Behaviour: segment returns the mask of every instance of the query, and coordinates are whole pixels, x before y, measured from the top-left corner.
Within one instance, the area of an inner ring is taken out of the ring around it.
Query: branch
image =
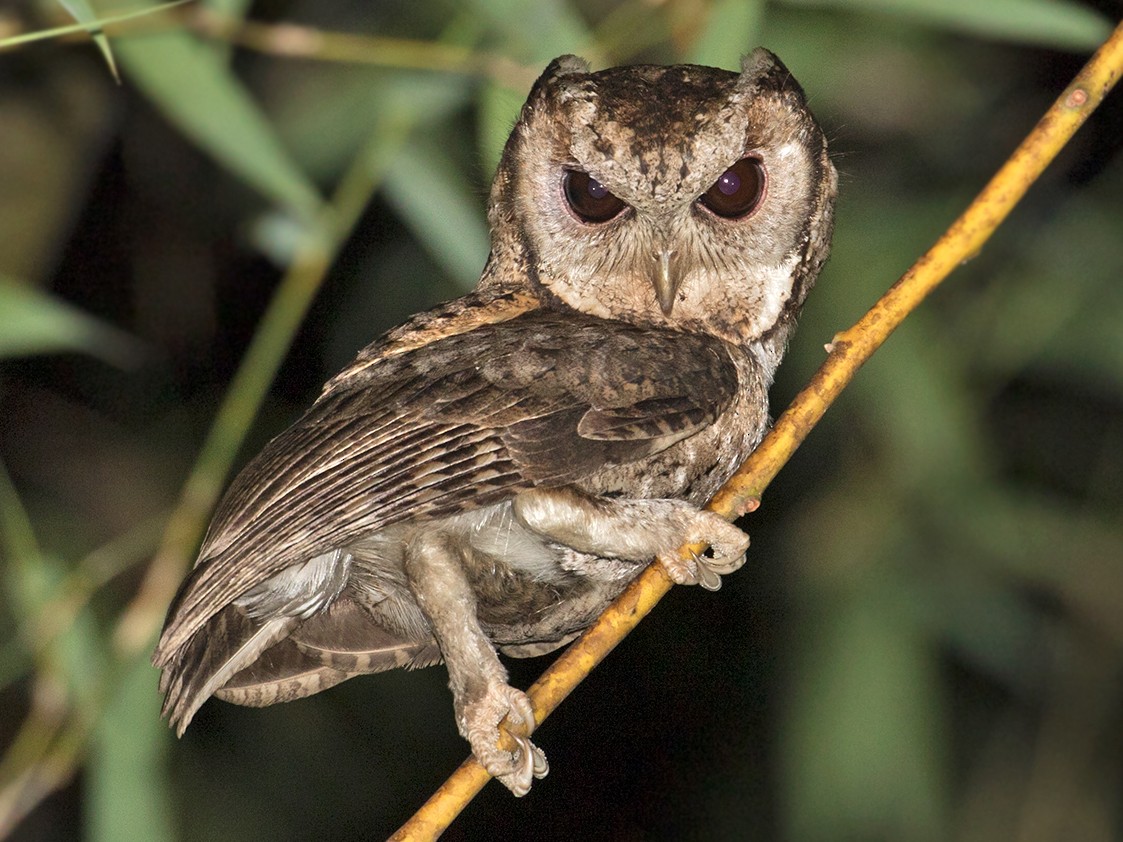
[[[782,415],[763,442],[707,506],[730,520],[756,508],[762,493],[858,371],[904,319],[958,266],[974,256],[1113,86],[1123,71],[1123,24],[1119,25],[973,202],[936,243],[886,293],[860,321],[834,338],[825,363]],[[659,565],[650,565],[586,632],[527,690],[540,724],[648,613],[669,590],[672,584]],[[490,778],[474,758],[469,758],[391,838],[392,842],[419,842],[438,838]],[[682,547],[683,557],[701,547]]]
[[[293,23],[267,23],[233,17],[201,5],[189,22],[200,35],[264,54],[284,58],[333,63],[359,64],[385,68],[452,73],[484,77],[514,90],[527,90],[538,76],[539,70],[520,64],[502,55],[444,42],[329,31]]]

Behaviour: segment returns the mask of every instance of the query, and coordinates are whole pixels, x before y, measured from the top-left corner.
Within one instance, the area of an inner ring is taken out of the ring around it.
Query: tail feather
[[[236,606],[228,606],[212,618],[169,662],[161,679],[161,689],[166,693],[162,711],[176,731],[177,735],[181,736],[200,706],[232,677],[255,662],[268,649],[286,638],[300,622],[296,617],[276,617],[261,624],[253,623]]]
[[[350,599],[340,599],[329,610],[310,618],[290,638],[302,652],[325,666],[351,673],[373,673],[401,667],[416,668],[439,663],[441,656],[435,640],[430,634],[419,638],[394,633],[387,630],[366,610]]]
[[[241,607],[231,604],[215,615],[180,648],[162,653],[163,672],[159,684],[165,698],[162,712],[180,737],[201,705],[212,695],[229,702],[250,706],[265,706],[311,695],[359,674],[379,672],[398,667],[417,668],[440,662],[440,651],[431,635],[415,639],[385,630],[368,611],[344,595],[327,610],[303,621],[295,617],[278,616],[259,622],[247,616]]]
[[[357,674],[334,669],[309,658],[289,639],[274,646],[253,664],[239,672],[214,693],[215,697],[230,703],[253,707],[262,707],[306,697],[327,689]]]

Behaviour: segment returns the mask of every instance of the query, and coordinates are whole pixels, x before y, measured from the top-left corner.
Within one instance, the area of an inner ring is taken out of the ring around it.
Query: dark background
[[[842,175],[834,254],[812,296],[772,397],[777,413],[816,369],[833,334],[855,321],[964,208],[1121,16],[1118,3],[993,0],[943,4],[911,0],[759,3],[668,0],[513,2],[209,2],[107,30],[123,83],[117,86],[88,36],[36,42],[0,51],[0,672],[0,832],[14,839],[382,839],[401,824],[464,758],[442,668],[361,678],[309,699],[260,711],[209,702],[180,742],[159,722],[155,672],[146,663],[164,604],[140,611],[142,583],[249,342],[264,332],[284,348],[289,331],[260,326],[272,296],[303,287],[313,297],[306,315],[290,295],[277,310],[300,326],[258,411],[252,387],[237,388],[253,421],[245,437],[231,424],[235,468],[301,412],[328,377],[374,336],[416,311],[471,287],[486,256],[485,194],[501,143],[533,78],[553,55],[580,52],[595,64],[696,61],[733,68],[756,43],[774,49],[806,88]],[[748,564],[716,594],[677,588],[537,733],[552,772],[520,801],[492,782],[445,835],[447,839],[1121,840],[1123,578],[1123,101],[1114,93],[988,245],[911,318],[857,378],[743,524],[754,536]],[[0,40],[69,22],[58,3],[0,6]],[[220,459],[186,532],[190,550],[227,475]],[[513,684],[528,686],[550,658],[510,662]],[[191,560],[181,553],[161,591],[173,586]]]

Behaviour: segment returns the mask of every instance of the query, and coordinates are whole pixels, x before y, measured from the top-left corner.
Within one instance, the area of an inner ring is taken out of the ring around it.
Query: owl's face
[[[741,344],[786,331],[827,253],[836,180],[823,134],[808,111],[799,86],[773,55],[760,49],[745,60],[741,74],[694,66],[634,66],[589,73],[586,63],[569,55],[553,62],[536,85],[507,146],[492,195],[491,219],[496,250],[515,246],[532,279],[569,306],[600,317],[710,331]]]

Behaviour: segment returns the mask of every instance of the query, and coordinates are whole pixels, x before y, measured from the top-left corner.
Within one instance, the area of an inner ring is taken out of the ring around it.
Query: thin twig
[[[91,36],[106,29],[156,14],[166,12],[191,0],[174,0],[156,7],[145,7],[131,11],[43,30],[21,33],[0,28],[0,50],[24,45],[35,41],[75,37],[85,41]]]
[[[14,829],[40,802],[72,777],[86,736],[96,712],[84,711],[75,717],[69,707],[63,680],[53,669],[40,669],[33,684],[31,707],[14,740],[0,761],[0,839],[6,838]]]
[[[114,37],[136,36],[188,29],[202,38],[217,41],[278,58],[368,66],[400,70],[415,70],[476,76],[490,79],[502,86],[520,91],[528,90],[541,70],[517,62],[502,54],[436,41],[332,31],[290,22],[269,23],[222,14],[207,6],[199,5],[158,18],[150,17],[155,11],[164,11],[189,0],[180,0],[157,9],[145,9],[102,19],[96,23],[67,25],[39,31],[21,32],[13,22],[11,32],[0,30],[0,49],[48,39],[87,43],[90,29],[95,27]],[[596,53],[596,48],[590,45],[588,49]]]
[[[856,373],[904,319],[958,266],[973,257],[1116,82],[1123,71],[1123,24],[1119,25],[974,201],[927,253],[852,327],[835,337],[825,363],[776,423],[764,441],[710,503],[709,508],[731,519],[756,507],[762,493]],[[672,585],[659,565],[649,566],[587,632],[528,689],[538,723],[545,719],[609,652],[647,615]],[[469,758],[391,838],[395,842],[436,840],[490,778],[474,758]]]
[[[199,7],[188,23],[200,35],[273,56],[325,62],[369,65],[384,68],[454,73],[486,77],[515,90],[528,90],[538,74],[537,70],[518,63],[503,55],[443,42],[329,31],[294,23],[271,24],[221,15],[206,7]]]

